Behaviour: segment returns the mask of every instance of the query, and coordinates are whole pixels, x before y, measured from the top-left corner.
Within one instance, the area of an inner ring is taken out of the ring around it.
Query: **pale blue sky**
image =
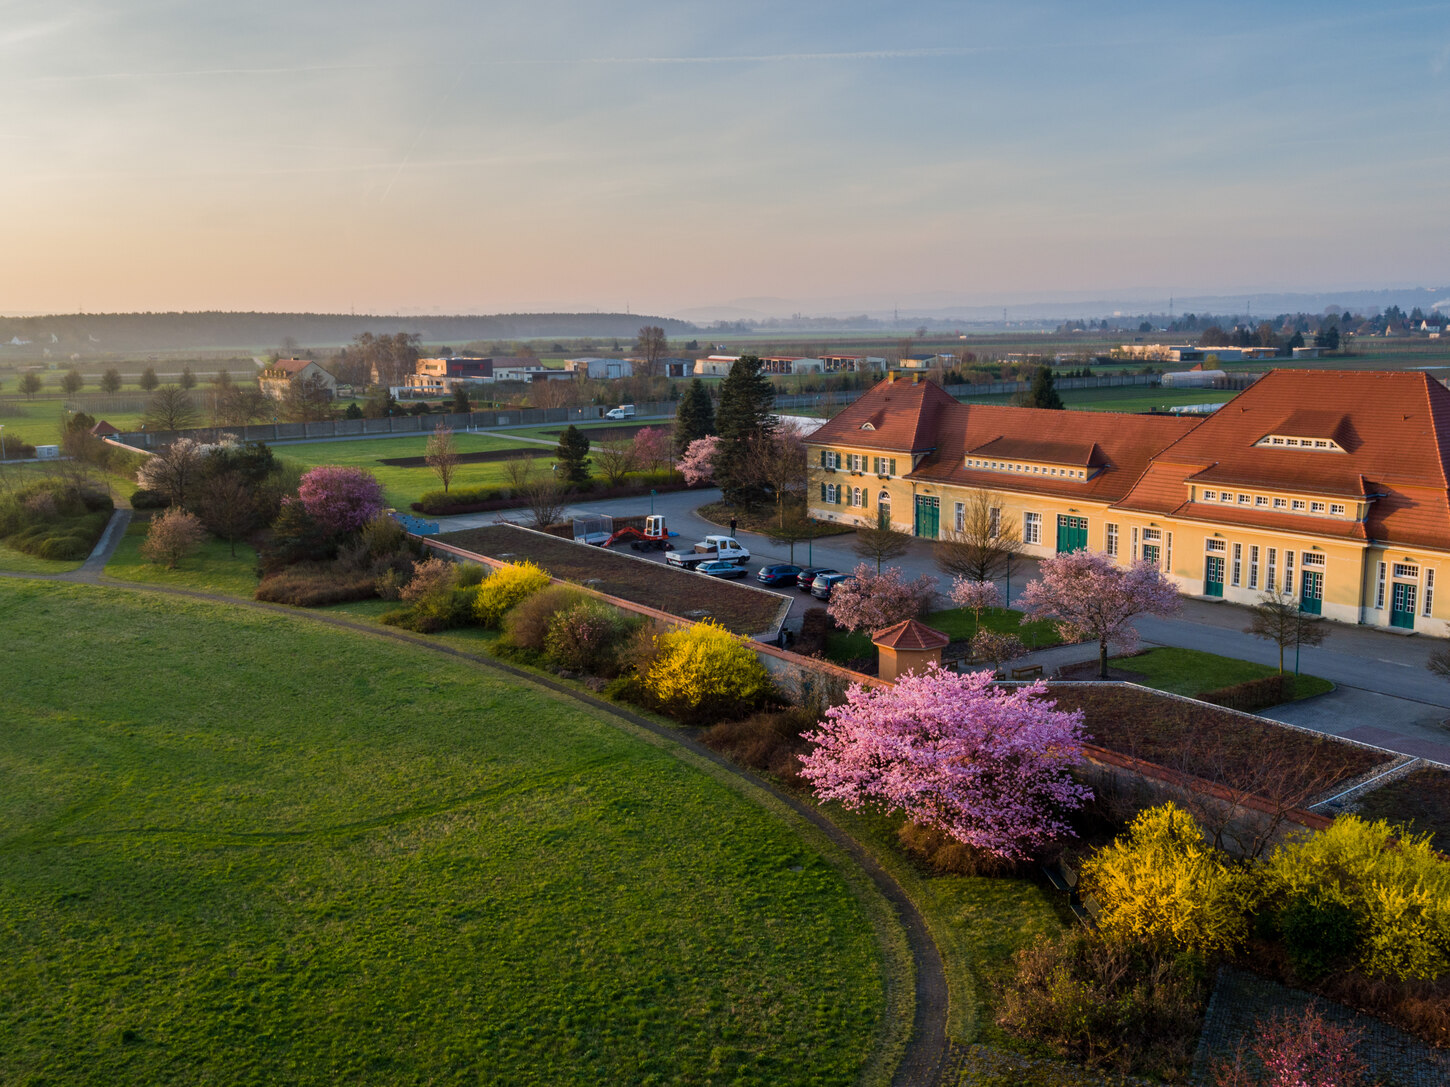
[[[333,3],[267,0],[249,4],[0,0],[1,311],[195,308],[489,311],[624,307],[659,313],[751,296],[880,301],[932,291],[992,303],[1072,293],[1304,290],[1450,282],[1446,253],[1450,232],[1450,3],[1373,10],[1345,3],[1176,4],[754,3]]]

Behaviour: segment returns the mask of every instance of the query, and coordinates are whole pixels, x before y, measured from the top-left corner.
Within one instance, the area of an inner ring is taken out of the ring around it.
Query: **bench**
[[[1039,664],[1032,665],[1011,669],[1011,675],[1014,680],[1029,679],[1040,678],[1043,674],[1043,667]]]

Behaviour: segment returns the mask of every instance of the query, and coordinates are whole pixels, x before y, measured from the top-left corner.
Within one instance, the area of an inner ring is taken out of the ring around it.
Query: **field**
[[[120,580],[185,588],[203,592],[217,593],[251,599],[258,582],[255,572],[256,553],[248,544],[238,542],[234,558],[229,543],[210,538],[193,554],[181,560],[174,571],[141,558],[140,546],[149,530],[149,522],[133,521],[106,566],[104,575]]]
[[[1065,406],[1071,409],[1119,412],[1144,412],[1178,406],[1214,403],[1226,403],[1236,395],[1234,391],[1205,389],[1164,389],[1157,387],[1146,387],[1139,389],[1121,388],[1060,390]],[[985,403],[1008,404],[1013,400],[1010,395],[961,398],[966,404]]]
[[[788,603],[774,594],[637,558],[505,525],[494,525],[439,535],[438,540],[486,556],[517,561],[530,559],[557,578],[589,585],[598,591],[676,615],[693,619],[712,618],[734,632],[747,636],[771,630]]]
[[[884,1016],[883,969],[863,902],[813,840],[706,769],[551,694],[430,652],[283,617],[108,589],[0,583],[0,615],[9,635],[7,715],[0,751],[0,1081],[75,1083],[852,1083],[872,1055]]]

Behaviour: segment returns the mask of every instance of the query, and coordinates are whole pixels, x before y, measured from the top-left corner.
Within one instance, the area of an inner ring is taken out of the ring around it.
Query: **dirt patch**
[[[1388,756],[1374,750],[1241,716],[1231,712],[1188,702],[1151,691],[1113,686],[1051,685],[1051,695],[1062,709],[1082,709],[1091,744],[1234,788],[1249,788],[1258,793],[1272,792],[1277,781],[1287,789],[1297,788],[1309,768],[1325,790],[1353,779],[1388,761]],[[1278,776],[1265,773],[1266,767],[1297,768]]]
[[[689,619],[712,618],[734,632],[748,636],[772,629],[788,604],[775,595],[734,583],[711,579],[689,572],[506,525],[494,525],[439,535],[439,540],[491,558],[533,561],[558,578],[582,584],[614,596]]]
[[[462,453],[457,455],[457,463],[464,464],[490,463],[504,461],[521,456],[532,458],[557,457],[556,451],[544,446],[537,447]],[[379,459],[378,463],[387,466],[405,468],[418,468],[427,466],[426,456]]]
[[[1450,771],[1428,767],[1419,769],[1370,792],[1360,800],[1356,814],[1366,819],[1383,819],[1396,824],[1407,824],[1414,833],[1431,832],[1434,846],[1442,852],[1450,852]]]

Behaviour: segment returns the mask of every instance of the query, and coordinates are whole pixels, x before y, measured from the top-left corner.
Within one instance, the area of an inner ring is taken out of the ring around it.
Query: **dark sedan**
[[[827,600],[835,586],[847,580],[853,580],[853,575],[834,572],[819,574],[812,584],[810,591],[812,596],[822,600]]]
[[[720,578],[731,578],[744,576],[746,572],[744,568],[729,560],[715,560],[702,563],[695,567],[696,572]]]
[[[784,584],[795,585],[802,568],[796,565],[784,564],[761,567],[756,576],[756,581],[766,585],[780,585]]]
[[[797,578],[797,587],[804,592],[810,592],[815,578],[821,575],[839,573],[833,567],[803,567]]]

